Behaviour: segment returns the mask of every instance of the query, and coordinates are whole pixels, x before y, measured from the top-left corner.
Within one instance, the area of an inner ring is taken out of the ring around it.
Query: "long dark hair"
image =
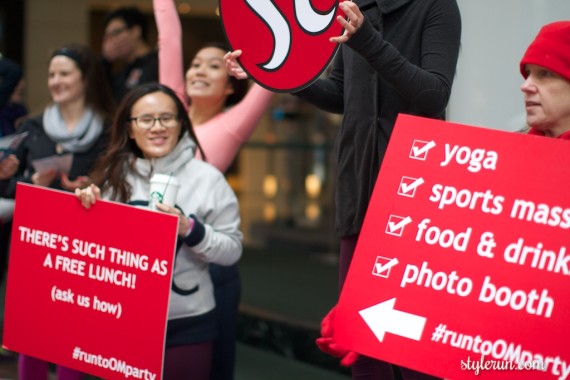
[[[111,199],[127,203],[132,193],[132,188],[125,180],[127,172],[127,167],[133,168],[134,160],[129,160],[132,154],[138,157],[143,157],[143,153],[129,134],[131,126],[130,119],[133,105],[140,99],[149,94],[160,92],[169,96],[176,105],[176,111],[181,123],[181,128],[179,139],[187,132],[196,145],[205,161],[205,155],[199,143],[184,106],[175,93],[167,86],[150,81],[135,88],[125,95],[118,108],[112,125],[110,142],[107,151],[100,159],[91,175],[94,183],[100,187],[103,192],[111,191]]]

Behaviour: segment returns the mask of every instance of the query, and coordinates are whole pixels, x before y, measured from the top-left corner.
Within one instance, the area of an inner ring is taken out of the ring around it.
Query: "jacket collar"
[[[180,140],[172,152],[162,158],[148,159],[139,157],[135,159],[134,165],[138,173],[144,177],[149,177],[154,173],[161,173],[165,174],[172,173],[176,173],[181,167],[186,165],[195,156],[196,145],[186,132]]]

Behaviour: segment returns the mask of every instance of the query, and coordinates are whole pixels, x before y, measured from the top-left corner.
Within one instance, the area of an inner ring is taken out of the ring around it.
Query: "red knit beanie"
[[[528,75],[525,69],[525,65],[530,64],[541,66],[558,74],[570,81],[570,21],[559,21],[543,26],[534,40],[527,49],[520,63],[520,70],[522,75],[526,79]]]

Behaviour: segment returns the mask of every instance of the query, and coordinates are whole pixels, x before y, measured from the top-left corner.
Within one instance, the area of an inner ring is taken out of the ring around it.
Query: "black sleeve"
[[[421,45],[421,65],[415,65],[411,63],[391,44],[384,39],[382,33],[375,29],[369,20],[365,18],[363,26],[345,43],[351,48],[366,59],[382,79],[389,83],[399,94],[417,107],[425,116],[442,114],[447,106],[455,73],[460,44],[461,28],[461,19],[459,9],[455,0],[435,1],[429,9],[423,29]]]
[[[344,110],[344,101],[343,88],[344,68],[342,54],[342,45],[334,59],[332,69],[327,79],[319,79],[304,89],[293,94],[321,109],[328,112],[342,114]]]
[[[28,154],[30,144],[33,140],[34,130],[34,121],[30,118],[19,128],[18,133],[28,132],[27,136],[15,150],[13,154],[19,159],[19,166],[17,171],[11,178],[1,181],[0,186],[0,196],[7,198],[15,198],[16,184],[19,182],[32,183],[30,171],[29,169]]]
[[[8,101],[22,76],[22,72],[20,66],[16,63],[6,58],[0,58],[0,108],[4,107],[4,106]]]

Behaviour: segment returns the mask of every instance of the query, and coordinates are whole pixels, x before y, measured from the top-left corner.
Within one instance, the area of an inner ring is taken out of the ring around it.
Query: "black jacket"
[[[49,138],[43,128],[43,113],[38,116],[26,120],[18,129],[17,133],[29,132],[26,138],[14,152],[20,163],[18,170],[12,178],[0,182],[0,191],[2,196],[8,198],[15,198],[16,182],[32,183],[31,178],[35,171],[31,163],[34,160],[49,157],[57,154],[56,147],[56,143]],[[73,158],[72,165],[68,176],[70,180],[74,180],[79,176],[87,176],[93,168],[96,161],[106,149],[109,136],[106,127],[103,133],[92,147],[87,151],[83,153],[74,153]],[[56,178],[50,187],[55,189],[62,190],[59,178]],[[62,152],[63,155],[68,152]]]
[[[461,20],[456,0],[377,0],[373,7],[364,7],[365,23],[340,49],[335,58],[330,76],[319,80],[296,95],[327,111],[345,114],[335,145],[337,158],[336,209],[336,228],[340,237],[359,234],[375,182],[397,115],[403,113],[441,119],[445,118],[445,110],[450,96],[460,46]]]
[[[144,83],[151,82],[157,82],[159,79],[158,54],[156,51],[152,51],[144,56],[139,57],[124,67],[118,72],[114,73],[110,63],[103,61],[103,65],[106,69],[112,94],[116,104],[119,104],[123,97],[132,89]]]
[[[11,60],[6,58],[0,57],[0,108],[4,107],[8,102],[10,98],[18,84],[21,78],[22,74],[21,67],[15,62]]]

